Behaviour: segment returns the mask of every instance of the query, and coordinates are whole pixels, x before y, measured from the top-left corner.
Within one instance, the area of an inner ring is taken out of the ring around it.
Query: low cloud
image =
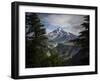
[[[73,33],[77,35],[78,35],[81,30],[82,30],[84,29],[79,26],[83,23],[84,19],[83,17],[85,16],[81,15],[77,15],[63,14],[41,14],[43,13],[39,14],[40,19],[43,24],[45,24],[45,26],[50,33],[50,30],[52,30],[57,26],[63,28],[65,31]],[[52,28],[49,27],[52,26]]]

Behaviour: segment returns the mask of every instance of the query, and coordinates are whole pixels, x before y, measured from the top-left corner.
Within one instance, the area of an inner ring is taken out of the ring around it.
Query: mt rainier
[[[47,34],[47,36],[50,41],[61,43],[65,41],[67,41],[72,40],[77,38],[77,36],[69,32],[65,32],[62,28],[58,28],[53,31]]]

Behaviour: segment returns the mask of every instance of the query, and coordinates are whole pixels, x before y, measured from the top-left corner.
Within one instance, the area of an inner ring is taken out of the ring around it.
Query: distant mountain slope
[[[77,38],[77,36],[69,32],[65,32],[62,28],[57,28],[57,29],[47,34],[48,39],[51,41],[59,43],[62,43],[66,41],[72,40]]]
[[[75,45],[73,42],[71,42],[69,41],[77,38],[79,37],[69,32],[64,31],[62,28],[58,28],[56,29],[55,30],[51,32],[46,35],[48,38],[48,47],[51,49],[55,49],[58,53],[59,55],[60,53],[61,58],[62,56],[65,62],[70,59],[78,53],[80,49],[80,47]]]

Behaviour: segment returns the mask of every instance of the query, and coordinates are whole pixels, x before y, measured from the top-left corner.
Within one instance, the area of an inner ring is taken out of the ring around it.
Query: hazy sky
[[[61,27],[64,31],[74,33],[72,34],[78,35],[81,30],[84,30],[79,26],[83,23],[84,19],[83,17],[85,16],[81,15],[77,15],[63,14],[51,14],[43,13],[39,13],[38,15],[42,24],[44,24],[45,29],[46,27],[46,32],[48,33],[58,28],[59,27]]]

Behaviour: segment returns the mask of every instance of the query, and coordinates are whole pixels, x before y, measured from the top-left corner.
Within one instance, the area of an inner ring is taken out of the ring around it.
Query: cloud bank
[[[39,13],[38,15],[40,19],[42,24],[44,24],[44,26],[46,29],[47,33],[50,32],[59,27],[61,27],[64,31],[73,33],[74,34],[78,35],[81,30],[83,30],[83,28],[79,26],[84,22],[84,17],[83,19],[84,15],[79,15],[65,14],[51,14],[43,13]]]

